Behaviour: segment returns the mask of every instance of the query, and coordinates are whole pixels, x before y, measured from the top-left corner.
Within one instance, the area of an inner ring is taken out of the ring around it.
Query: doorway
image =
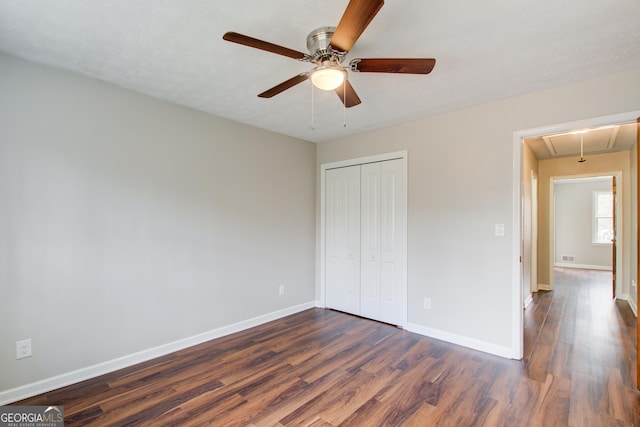
[[[636,245],[638,241],[637,230],[630,224],[637,224],[638,216],[637,196],[638,164],[637,156],[639,143],[635,142],[629,154],[630,165],[627,171],[623,174],[622,181],[626,186],[625,195],[621,197],[625,212],[621,213],[626,225],[620,234],[624,244],[620,246],[623,251],[617,258],[623,261],[618,267],[618,271],[622,273],[618,278],[623,284],[622,296],[629,299],[629,304],[635,313],[637,305],[637,289],[631,285],[636,283],[638,264],[638,250]],[[514,205],[514,223],[520,228],[514,231],[514,247],[522,247],[521,237],[524,232],[524,225],[522,221],[522,213],[518,211],[523,205],[521,198],[525,196],[521,185],[527,172],[524,168],[524,158],[526,151],[524,140],[528,138],[571,132],[577,130],[597,128],[618,124],[628,124],[635,123],[640,114],[640,110],[631,112],[554,125],[514,132],[514,191],[518,203]],[[523,329],[523,312],[522,307],[524,284],[521,280],[521,268],[520,259],[515,259],[513,273],[514,281],[513,318],[515,319],[513,332],[514,342],[521,343],[520,348],[522,357]],[[549,180],[540,173],[538,177],[540,223],[544,222],[541,215],[551,211],[550,206],[542,206],[545,200],[549,200],[548,196]],[[543,242],[541,238],[548,235],[546,231],[539,230],[541,240],[538,244],[538,261],[552,265],[548,242]],[[538,277],[538,287],[543,290],[546,286],[550,288],[553,284],[552,280]],[[572,170],[564,175],[580,175]],[[545,276],[551,276],[547,268]],[[538,269],[538,274],[545,270]]]
[[[549,285],[545,290],[555,290],[555,267],[611,271],[613,283],[616,277],[624,277],[623,272],[628,269],[623,268],[624,245],[616,251],[617,243],[624,241],[620,236],[624,235],[622,216],[621,198],[610,199],[607,206],[600,206],[609,216],[605,218],[598,211],[598,204],[602,202],[602,196],[613,196],[612,179],[622,184],[622,171],[579,175],[559,176],[551,177],[549,192]],[[608,218],[610,230],[604,229]],[[626,295],[613,295],[629,299]],[[618,190],[623,193],[621,185],[618,185]],[[621,225],[614,227],[616,223]]]

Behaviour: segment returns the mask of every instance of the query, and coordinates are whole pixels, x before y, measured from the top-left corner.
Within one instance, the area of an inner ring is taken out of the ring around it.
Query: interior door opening
[[[616,224],[621,223],[621,209],[617,208],[620,200],[615,197],[617,187],[616,182],[621,180],[622,172],[610,172],[552,177],[549,190],[549,204],[551,208],[549,214],[550,231],[549,236],[549,255],[550,283],[544,290],[555,290],[555,267],[610,271],[614,298],[616,294],[615,287],[617,270],[622,270],[622,251],[616,250],[617,235]]]
[[[638,173],[638,165],[640,165],[640,118],[640,111],[625,113],[527,130],[514,133],[514,144],[518,147],[514,151],[514,162],[520,165],[514,177],[514,184],[519,187],[516,192],[519,200],[526,196],[521,185],[527,177],[526,161],[527,149],[525,140],[536,137],[580,130],[617,125],[631,125],[633,129],[634,142],[628,149],[629,153],[630,167],[623,177],[617,176],[617,188],[618,198],[623,199],[622,203],[618,202],[616,206],[625,206],[625,213],[618,212],[613,216],[619,220],[617,225],[624,226],[622,230],[619,226],[616,234],[617,252],[613,256],[613,247],[611,257],[617,261],[616,266],[612,267],[616,273],[616,294],[627,300],[636,316],[638,303],[636,286],[640,261],[640,242],[638,238],[638,188],[640,188],[640,177]],[[553,282],[551,251],[550,242],[538,241],[538,261],[548,265],[537,269],[539,275],[537,284],[539,289],[552,288]],[[516,319],[513,336],[522,344],[524,337],[522,314],[522,293],[516,302],[514,297],[514,319]],[[544,215],[551,211],[550,207],[538,206],[539,224],[544,222]],[[538,176],[539,197],[545,192],[543,188],[549,184],[543,176]],[[514,235],[521,238],[524,232],[523,214],[518,212],[520,233]],[[638,373],[636,385],[640,382],[640,354],[637,359]],[[524,292],[526,288],[524,283],[519,282],[519,291]],[[585,153],[586,162],[580,164],[589,165],[589,154]],[[579,175],[574,171],[567,171],[566,176]],[[541,270],[549,278],[545,281],[544,277],[540,278]],[[543,237],[545,231],[539,229],[538,234]],[[640,329],[636,340],[640,341]],[[522,208],[524,203],[516,207]],[[521,308],[516,312],[516,306]],[[621,190],[620,184],[625,185]]]

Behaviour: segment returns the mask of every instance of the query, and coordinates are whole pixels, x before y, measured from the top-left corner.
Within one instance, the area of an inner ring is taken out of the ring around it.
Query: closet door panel
[[[360,266],[361,262],[360,251],[360,166],[354,166],[337,169],[326,170],[326,181],[325,215],[326,223],[326,275],[326,307],[360,315]]]
[[[362,232],[361,239],[362,260],[361,277],[361,315],[373,319],[379,319],[381,315],[381,267],[380,263],[381,225],[381,173],[380,163],[373,163],[361,165],[361,228]]]
[[[402,326],[406,320],[406,179],[404,159],[398,159],[327,170],[325,174],[325,267],[325,302],[327,307]]]
[[[402,160],[393,160],[380,163],[381,186],[380,207],[380,262],[381,266],[380,283],[381,290],[380,307],[381,314],[378,320],[394,324],[403,324],[406,301],[405,288],[404,265],[406,258],[406,244],[405,240],[406,226],[405,222],[406,214],[406,195],[404,171],[404,164]]]

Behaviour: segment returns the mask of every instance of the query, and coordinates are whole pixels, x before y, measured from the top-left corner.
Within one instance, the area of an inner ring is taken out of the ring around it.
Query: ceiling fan
[[[307,46],[309,54],[234,32],[228,32],[222,36],[224,40],[267,51],[317,65],[310,71],[299,74],[259,94],[260,98],[270,98],[308,79],[318,88],[324,90],[334,90],[346,108],[362,103],[348,79],[347,68],[352,72],[400,73],[413,74],[429,74],[435,66],[435,58],[360,58],[351,60],[346,68],[342,64],[346,56],[360,36],[384,4],[384,0],[350,0],[348,5],[337,27],[321,27],[311,32],[307,37]]]

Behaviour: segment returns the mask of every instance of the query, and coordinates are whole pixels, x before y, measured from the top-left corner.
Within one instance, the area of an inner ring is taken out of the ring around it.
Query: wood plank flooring
[[[507,360],[415,334],[387,325],[329,310],[313,309],[109,374],[15,403],[29,405],[64,404],[66,426],[350,426],[640,426],[640,394],[635,389],[636,321],[626,302],[610,300],[609,273],[566,269],[556,271],[556,291],[536,293],[533,304],[525,311],[525,360]]]

